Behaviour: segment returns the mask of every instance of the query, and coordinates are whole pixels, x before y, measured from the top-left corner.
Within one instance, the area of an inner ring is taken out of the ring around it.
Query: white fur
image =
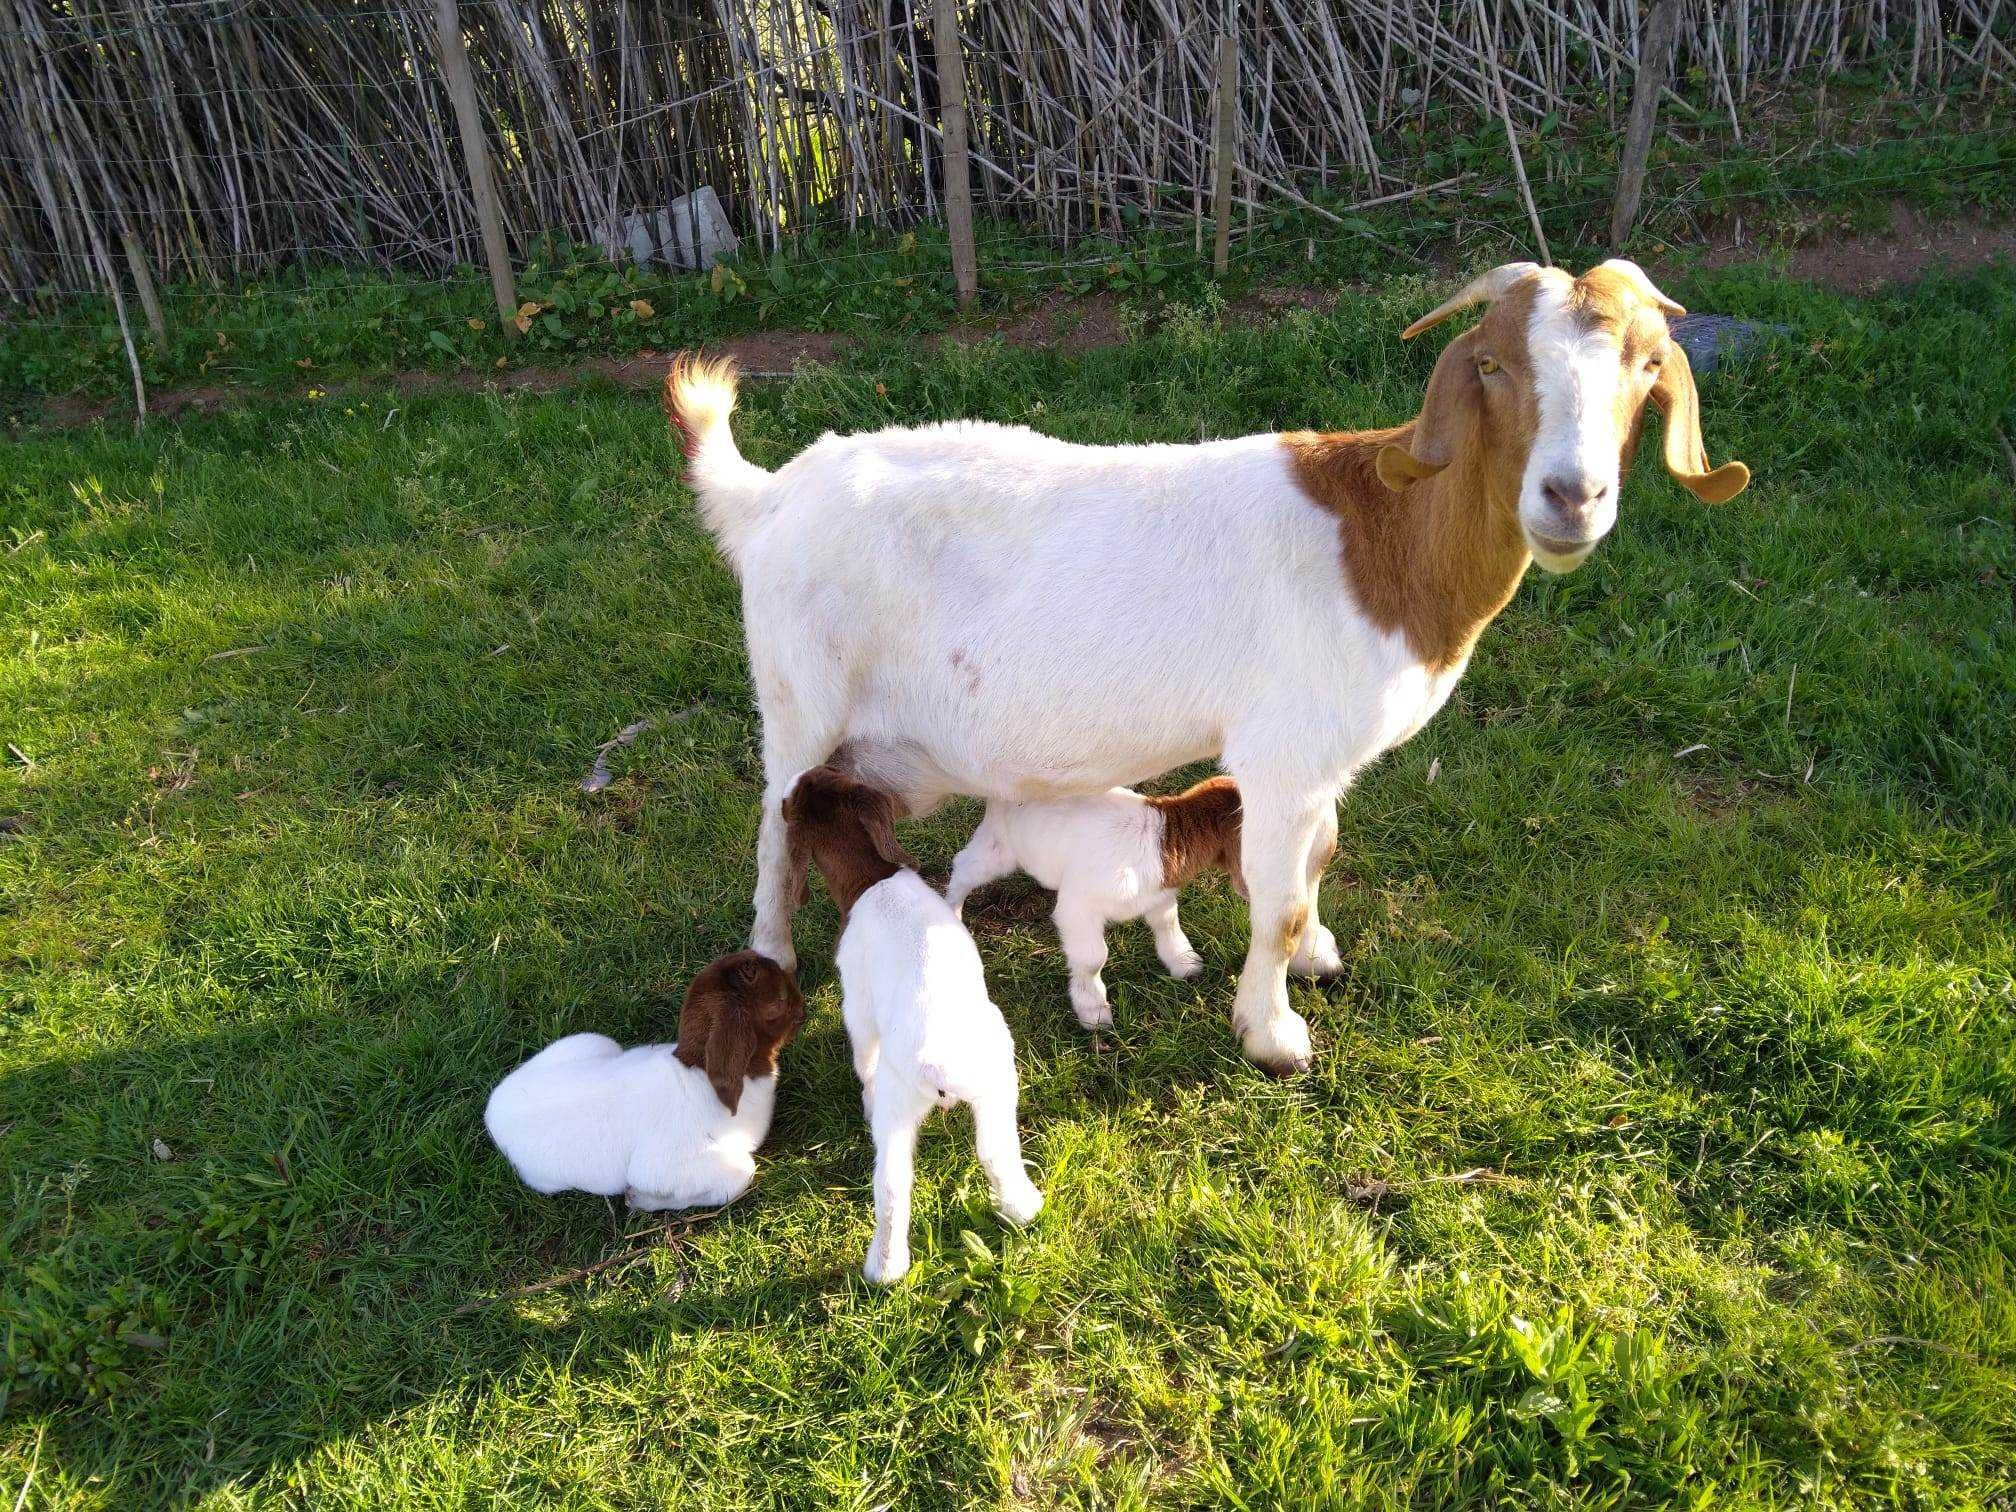
[[[724,1204],[743,1194],[755,1176],[754,1153],[767,1134],[775,1105],[775,1076],[747,1078],[734,1114],[724,1106],[703,1070],[676,1061],[672,1045],[645,1045],[626,1051],[603,1034],[578,1034],[559,1039],[519,1066],[494,1089],[484,1119],[492,1138],[528,1187],[547,1195],[573,1188],[608,1197],[623,1194],[632,1209],[665,1210]]]
[[[1099,793],[1216,756],[1243,794],[1243,864],[1254,928],[1232,1015],[1248,1055],[1281,1070],[1307,1065],[1309,1029],[1288,1004],[1285,970],[1317,975],[1342,969],[1305,860],[1336,833],[1335,801],[1357,770],[1417,730],[1445,701],[1464,668],[1430,673],[1404,639],[1370,622],[1344,580],[1337,525],[1294,481],[1281,438],[1271,434],[1192,445],[1080,446],[1016,428],[969,422],[822,439],[755,487],[722,422],[706,438],[693,477],[712,527],[741,578],[753,678],[763,715],[765,793],[753,947],[791,966],[789,867],[780,802],[797,772],[833,757],[920,812],[950,793],[1004,802]],[[1290,960],[1297,911],[1308,920]]]
[[[1101,974],[1106,957],[1105,925],[1140,918],[1149,924],[1162,965],[1179,980],[1199,975],[1204,963],[1181,930],[1175,889],[1163,885],[1164,816],[1138,793],[1120,787],[1098,796],[1042,802],[989,803],[984,819],[954,862],[945,900],[956,914],[972,891],[1019,869],[1057,894],[1053,917],[1070,969],[1070,1000],[1080,1022],[1090,1029],[1112,1024],[1112,1013]]]
[[[999,1212],[1014,1223],[1028,1222],[1040,1211],[1043,1199],[1023,1168],[1015,1120],[1019,1092],[1011,1033],[988,995],[975,942],[945,901],[914,872],[906,869],[866,889],[856,900],[837,948],[836,962],[843,990],[843,1013],[876,1149],[874,1184],[876,1227],[863,1272],[872,1282],[893,1283],[909,1270],[909,1218],[915,1145],[919,1128],[931,1111],[964,1102],[972,1108],[977,1150]]]

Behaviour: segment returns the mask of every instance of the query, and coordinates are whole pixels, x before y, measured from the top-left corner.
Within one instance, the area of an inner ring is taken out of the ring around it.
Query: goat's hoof
[[[1026,1225],[1035,1219],[1042,1210],[1044,1200],[1041,1192],[1032,1185],[1027,1191],[1007,1194],[997,1198],[996,1209],[1001,1217],[1015,1225]]]
[[[863,1274],[869,1282],[879,1285],[890,1285],[902,1280],[910,1268],[910,1257],[907,1248],[898,1249],[892,1246],[887,1252],[879,1252],[872,1247],[863,1268]]]
[[[1206,963],[1202,955],[1194,950],[1171,961],[1165,961],[1165,968],[1174,979],[1181,981],[1191,980],[1202,974]]]
[[[1325,984],[1333,982],[1343,975],[1345,967],[1334,937],[1328,929],[1319,926],[1304,943],[1304,947],[1290,963],[1288,969],[1291,974]]]
[[[1272,1074],[1285,1078],[1307,1071],[1312,1063],[1312,1051],[1307,1024],[1299,1015],[1289,1011],[1269,1021],[1242,1031],[1242,1048],[1249,1059]]]
[[[1084,1028],[1094,1031],[1112,1026],[1115,1020],[1109,1003],[1103,999],[1088,1003],[1081,1003],[1075,1000],[1072,1005],[1075,1016]]]

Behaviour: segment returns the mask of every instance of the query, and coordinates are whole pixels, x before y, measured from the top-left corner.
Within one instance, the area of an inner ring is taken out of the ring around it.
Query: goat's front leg
[[[962,912],[964,900],[975,890],[1011,874],[1017,869],[1015,858],[997,838],[989,820],[984,819],[968,842],[955,858],[945,894],[946,902],[956,914]]]
[[[1070,975],[1069,994],[1075,1014],[1084,1028],[1095,1029],[1112,1025],[1113,1016],[1101,974],[1108,957],[1103,914],[1080,897],[1060,893],[1052,917],[1066,956]]]
[[[895,1092],[892,1079],[883,1079],[884,1094],[877,1102],[872,1121],[877,1156],[873,1181],[876,1225],[864,1266],[864,1276],[876,1284],[889,1284],[901,1279],[910,1268],[909,1230],[916,1136],[929,1105],[919,1106],[906,1092]]]
[[[1178,980],[1188,980],[1200,975],[1204,966],[1203,958],[1194,948],[1182,929],[1179,917],[1177,893],[1171,890],[1144,912],[1143,917],[1153,936],[1158,956],[1167,971]]]
[[[1025,1224],[1033,1220],[1041,1210],[1044,1198],[1029,1177],[1023,1163],[1016,1123],[1016,1094],[1013,1084],[994,1093],[971,1101],[975,1132],[976,1152],[986,1174],[997,1212],[1012,1223]]]
[[[1288,970],[1295,975],[1328,981],[1342,974],[1343,964],[1334,934],[1320,922],[1320,887],[1325,868],[1336,851],[1338,830],[1337,807],[1334,799],[1323,804],[1308,854],[1306,903],[1307,923],[1299,949],[1289,963]]]
[[[796,970],[796,960],[792,937],[792,916],[796,899],[803,896],[806,861],[792,858],[781,803],[796,772],[771,783],[764,793],[757,852],[758,877],[754,898],[755,917],[750,940],[751,948],[777,962],[788,973]]]
[[[1311,1055],[1308,1025],[1288,1004],[1285,968],[1301,949],[1308,924],[1308,861],[1330,794],[1301,789],[1234,770],[1241,792],[1243,819],[1241,863],[1250,898],[1252,935],[1236,994],[1232,1022],[1248,1058],[1282,1076],[1307,1069]]]

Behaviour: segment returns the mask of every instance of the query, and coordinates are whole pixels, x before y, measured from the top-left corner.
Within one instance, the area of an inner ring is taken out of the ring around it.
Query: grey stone
[[[1772,335],[1786,333],[1789,328],[1778,324],[1761,324],[1723,315],[1698,314],[1685,316],[1671,322],[1669,326],[1670,337],[1686,351],[1692,371],[1698,376],[1713,372],[1724,357],[1737,359],[1760,346]]]
[[[722,257],[733,253],[740,245],[713,187],[705,186],[675,200],[661,210],[631,213],[622,220],[623,241],[632,259],[641,266],[661,265],[690,271],[711,269]]]

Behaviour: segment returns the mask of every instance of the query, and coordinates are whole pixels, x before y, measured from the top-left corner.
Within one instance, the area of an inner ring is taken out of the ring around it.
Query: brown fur
[[[862,782],[830,765],[807,770],[798,780],[783,804],[794,874],[801,879],[808,863],[816,864],[844,920],[863,891],[903,869],[915,869],[915,863],[895,838],[893,825],[901,810],[891,794]],[[802,886],[796,892],[793,903],[802,902]]]
[[[1283,917],[1279,942],[1282,955],[1287,958],[1292,958],[1300,946],[1308,919],[1307,905],[1297,904]]]
[[[1181,888],[1207,868],[1218,867],[1227,871],[1241,892],[1245,892],[1240,862],[1242,834],[1240,795],[1233,778],[1220,775],[1203,780],[1179,795],[1147,798],[1147,803],[1160,814],[1163,826],[1161,849],[1164,888]]]
[[[720,958],[703,967],[689,986],[681,1012],[675,1057],[684,1065],[703,1069],[721,1102],[731,1114],[737,1111],[746,1078],[775,1075],[779,1054],[801,1028],[805,1016],[803,999],[792,975],[768,957],[746,949]]]
[[[1537,286],[1531,279],[1516,284],[1467,332],[1451,341],[1436,364],[1418,417],[1397,429],[1354,433],[1294,432],[1283,436],[1296,480],[1313,501],[1337,518],[1345,573],[1357,602],[1380,629],[1401,632],[1429,670],[1442,673],[1467,657],[1476,639],[1514,593],[1531,557],[1517,519],[1519,486],[1538,422],[1525,335]],[[1666,458],[1675,478],[1714,503],[1740,490],[1749,474],[1739,462],[1707,474],[1694,388],[1684,352],[1669,341],[1664,317],[1629,277],[1600,266],[1576,281],[1567,304],[1580,320],[1616,332],[1627,371],[1637,372],[1654,353],[1664,354],[1660,375],[1648,397],[1637,384],[1619,385],[1623,469],[1634,456],[1647,398],[1668,416]],[[1486,383],[1476,364],[1488,355],[1504,370],[1507,381]]]

